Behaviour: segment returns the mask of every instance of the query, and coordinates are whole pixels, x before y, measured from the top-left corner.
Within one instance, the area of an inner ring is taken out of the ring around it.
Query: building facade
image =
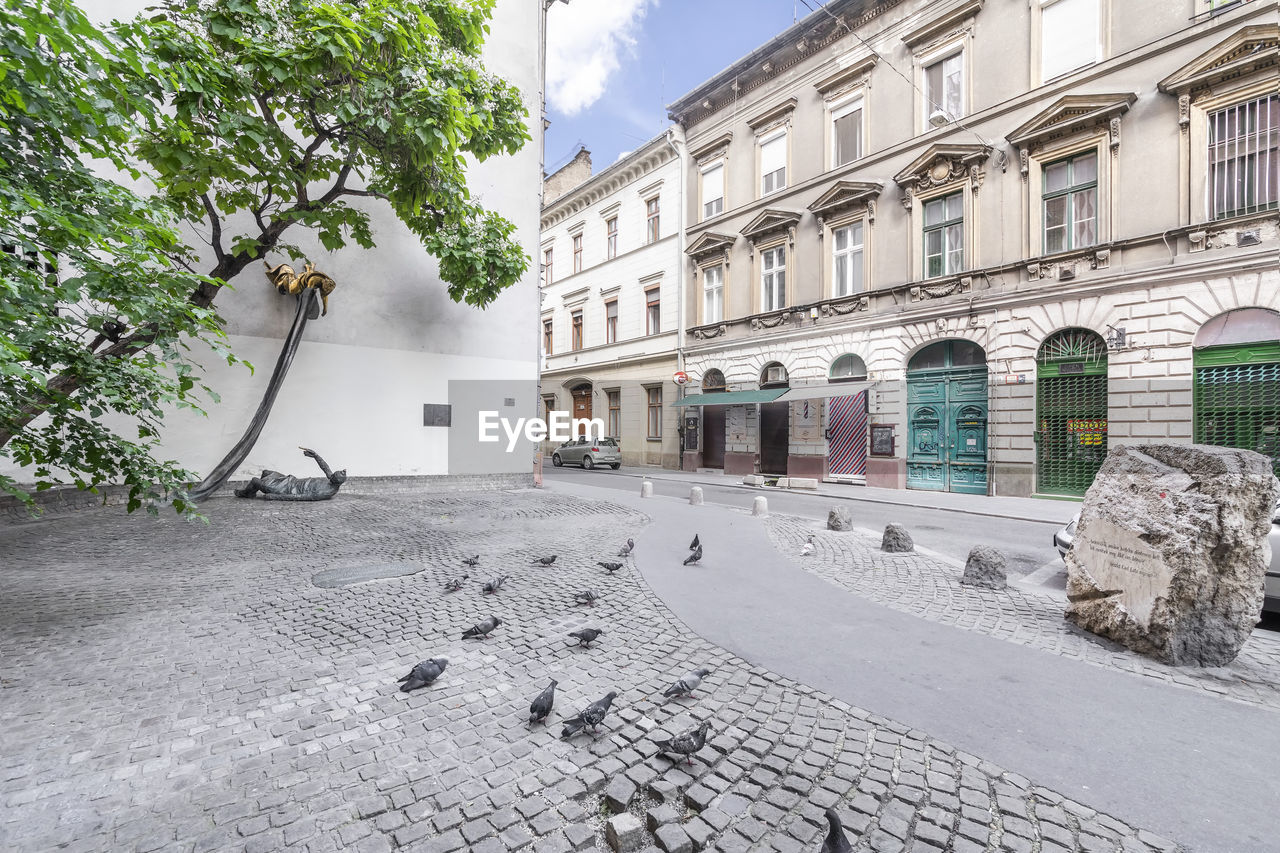
[[[1280,119],[1276,80],[1280,19],[1275,0],[1225,3],[1202,0],[945,0],[835,0],[668,107],[687,137],[686,370],[701,390],[680,401],[687,422],[701,433],[685,450],[685,466],[808,477],[894,487],[1014,495],[1083,495],[1111,442],[1193,441],[1247,447],[1280,458],[1280,237],[1277,213]]]
[[[569,412],[573,418],[601,418],[607,434],[620,440],[624,464],[678,468],[680,463],[680,436],[674,403],[679,389],[672,379],[680,367],[677,353],[681,327],[680,182],[679,139],[663,133],[592,177],[582,155],[547,179],[549,200],[543,207],[540,255],[543,281],[541,311],[543,364],[540,393],[545,411]],[[555,444],[544,443],[544,458],[551,460]]]

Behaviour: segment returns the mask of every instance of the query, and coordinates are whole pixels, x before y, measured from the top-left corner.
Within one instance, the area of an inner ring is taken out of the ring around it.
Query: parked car
[[[1273,515],[1268,541],[1271,547],[1271,560],[1266,573],[1264,585],[1264,597],[1263,611],[1267,613],[1280,614],[1280,505],[1277,505]],[[1061,557],[1065,560],[1066,554],[1072,547],[1076,530],[1080,517],[1077,512],[1064,528],[1055,533],[1053,539],[1054,545]]]
[[[608,437],[596,439],[582,437],[561,444],[552,454],[552,465],[559,468],[565,464],[579,464],[585,469],[591,469],[599,465],[607,465],[615,470],[620,468],[622,460],[620,446],[616,438]]]

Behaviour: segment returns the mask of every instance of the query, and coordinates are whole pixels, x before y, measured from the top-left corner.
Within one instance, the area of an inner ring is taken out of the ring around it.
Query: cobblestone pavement
[[[824,807],[836,806],[863,851],[1167,851],[1181,848],[928,737],[750,665],[691,634],[670,615],[629,565],[612,578],[594,564],[648,519],[624,508],[529,490],[441,496],[403,489],[399,493],[345,494],[331,503],[287,505],[219,499],[206,506],[212,524],[136,518],[110,508],[0,527],[0,728],[0,849],[16,850],[556,851],[606,849],[604,820],[624,808],[638,819],[644,850],[795,851],[817,849]],[[687,766],[656,755],[652,740],[705,719],[714,727],[708,745]],[[559,738],[559,721],[612,688],[620,693],[598,737]],[[420,574],[346,586],[316,587],[313,575],[407,562],[421,566]],[[421,658],[442,656],[451,662],[437,684],[411,694],[397,692],[396,680]],[[704,665],[714,670],[693,700],[663,701],[660,689],[684,671]],[[561,682],[550,726],[528,727],[528,702],[553,677]],[[460,559],[479,551],[482,561],[462,592],[445,596],[440,585],[461,573]],[[461,630],[493,612],[505,620],[489,640],[461,641]],[[572,647],[566,633],[590,624],[607,631],[589,650]],[[512,576],[496,597],[481,596],[479,582],[499,572]],[[604,596],[595,608],[574,607],[572,593],[590,585]],[[544,552],[560,554],[552,569],[529,565]]]
[[[1247,703],[1280,710],[1280,637],[1263,631],[1255,631],[1236,660],[1230,666],[1210,668],[1174,667],[1144,657],[1108,640],[1087,634],[1063,619],[1063,602],[1053,597],[1011,587],[999,592],[960,584],[961,570],[920,553],[890,554],[880,551],[880,536],[869,531],[832,532],[810,519],[773,515],[768,518],[768,533],[779,550],[805,569],[856,594],[899,611],[1067,657]],[[813,534],[816,553],[807,557],[798,556],[802,545]]]

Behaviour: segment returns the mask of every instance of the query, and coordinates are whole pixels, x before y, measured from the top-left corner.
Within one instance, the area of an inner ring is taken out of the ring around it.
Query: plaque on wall
[[[819,400],[803,400],[795,402],[792,406],[792,433],[791,440],[797,443],[817,443],[823,440],[821,428],[821,409]]]
[[[732,443],[747,443],[747,409],[743,406],[731,406],[727,409],[726,418],[726,429],[728,441]]]
[[[893,457],[895,453],[895,438],[893,425],[871,424],[870,428],[871,446],[870,455],[878,457]]]

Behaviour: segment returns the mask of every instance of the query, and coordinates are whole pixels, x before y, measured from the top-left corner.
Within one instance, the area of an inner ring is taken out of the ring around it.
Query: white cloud
[[[637,31],[647,10],[657,0],[570,0],[569,4],[554,3],[548,12],[547,27],[546,87],[548,103],[553,110],[567,116],[572,116],[593,105],[605,92],[611,75],[618,70],[622,56],[634,51]]]

